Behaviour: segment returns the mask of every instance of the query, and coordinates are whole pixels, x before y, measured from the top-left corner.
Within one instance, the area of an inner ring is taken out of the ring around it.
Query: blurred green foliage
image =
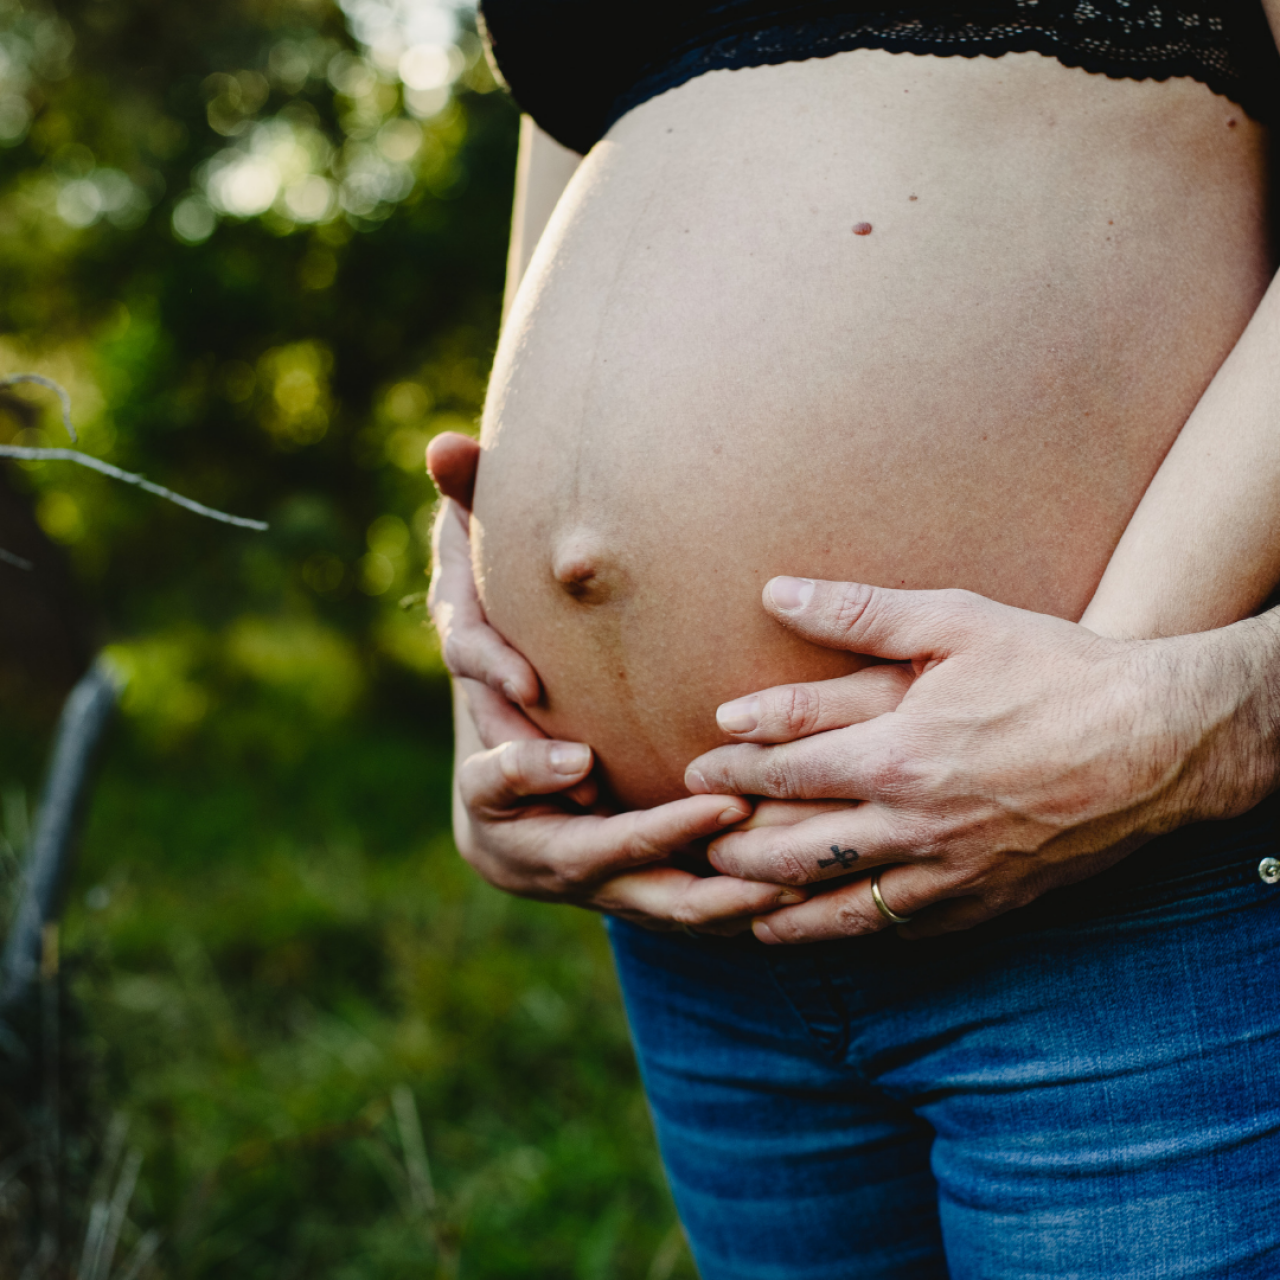
[[[11,465],[9,477],[71,562],[76,586],[130,682],[92,804],[64,931],[83,1052],[98,1068],[69,1083],[85,1097],[83,1177],[114,1143],[137,1146],[142,1162],[113,1275],[140,1242],[159,1242],[143,1277],[692,1276],[663,1185],[599,923],[591,917],[502,897],[460,864],[448,837],[449,709],[435,641],[400,599],[422,589],[433,497],[421,460],[432,433],[474,425],[496,334],[514,159],[515,110],[493,84],[468,17],[416,0],[208,0],[197,7],[146,0],[0,0],[0,373],[35,370],[67,385],[86,450],[211,505],[271,522],[265,536],[213,524],[90,473],[53,463]],[[2,709],[0,870],[10,888],[52,726],[35,701]],[[0,442],[63,443],[53,406],[39,416],[0,413]],[[75,1262],[88,1189],[64,1198],[64,1253]],[[0,1186],[0,1222],[22,1214],[20,1179]]]

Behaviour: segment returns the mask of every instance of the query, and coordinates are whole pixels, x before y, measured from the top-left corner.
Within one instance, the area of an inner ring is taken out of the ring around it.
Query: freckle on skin
[[[1235,128],[1237,125],[1237,119],[1233,117],[1227,120],[1227,128]]]
[[[863,236],[871,234],[873,229],[871,224],[867,222],[859,222],[852,227],[853,234]]]

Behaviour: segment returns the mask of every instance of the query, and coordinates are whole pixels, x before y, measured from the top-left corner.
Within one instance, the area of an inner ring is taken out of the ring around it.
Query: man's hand
[[[920,937],[966,928],[1109,866],[1148,838],[1186,822],[1244,812],[1274,784],[1269,727],[1259,725],[1260,646],[1247,629],[1275,626],[1261,618],[1215,632],[1155,641],[1109,641],[1073,623],[1012,608],[960,591],[909,592],[803,579],[775,579],[765,590],[765,606],[780,622],[812,642],[907,663],[909,668],[874,668],[820,684],[779,687],[720,708],[719,723],[741,741],[709,752],[691,764],[685,779],[694,793],[758,795],[786,800],[841,799],[861,802],[794,822],[726,833],[711,845],[711,862],[725,874],[801,886],[885,867],[880,890],[893,913],[915,918],[902,934]],[[757,936],[768,942],[808,941],[886,928],[864,876],[755,923]],[[861,689],[873,672],[897,671],[905,690],[896,709],[861,723],[868,699]]]
[[[730,934],[748,930],[753,916],[804,899],[804,891],[719,876],[698,877],[665,861],[750,815],[751,805],[738,797],[694,796],[649,809],[609,816],[571,811],[559,794],[585,779],[591,767],[591,752],[580,744],[528,739],[509,742],[466,759],[458,771],[458,791],[464,814],[456,822],[462,854],[491,884],[517,895],[588,906],[657,929],[691,928],[703,933]]]

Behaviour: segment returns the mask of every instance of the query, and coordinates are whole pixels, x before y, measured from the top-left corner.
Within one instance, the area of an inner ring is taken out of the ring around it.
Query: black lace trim
[[[1068,65],[1117,79],[1162,80],[1182,76],[1193,78],[1233,101],[1261,123],[1275,124],[1280,103],[1280,56],[1260,4],[1215,3],[1196,10],[1169,6],[1154,0],[1020,0],[958,11],[926,2],[902,9],[856,14],[845,12],[761,26],[762,18],[782,16],[776,8],[766,17],[764,4],[732,2],[718,6],[722,15],[747,9],[721,23],[713,35],[704,30],[647,68],[613,103],[599,136],[631,109],[710,70],[779,64],[869,47],[894,52],[972,57],[1018,52],[1039,52]]]

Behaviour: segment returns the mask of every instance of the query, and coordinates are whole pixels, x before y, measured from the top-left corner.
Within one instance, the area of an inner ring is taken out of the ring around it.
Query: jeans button
[[[1258,873],[1261,880],[1268,885],[1274,885],[1280,882],[1280,859],[1269,856],[1261,860],[1258,866]]]

